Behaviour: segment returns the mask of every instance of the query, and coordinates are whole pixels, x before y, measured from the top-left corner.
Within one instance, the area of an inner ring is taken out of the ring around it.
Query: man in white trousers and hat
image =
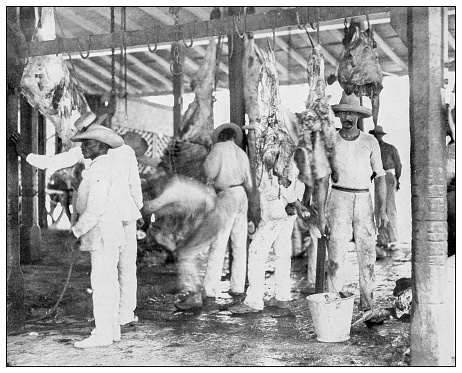
[[[119,214],[118,187],[117,181],[119,174],[108,152],[109,148],[115,149],[123,145],[123,139],[110,129],[97,125],[84,132],[72,136],[71,141],[82,142],[81,148],[84,158],[92,161],[82,173],[82,180],[78,190],[77,202],[75,207],[78,214],[77,222],[72,226],[66,244],[67,249],[73,249],[76,243],[80,240],[80,250],[91,252],[91,280],[93,307],[93,313],[96,326],[89,337],[73,345],[78,348],[89,348],[109,345],[120,340],[119,309],[119,287],[118,274],[119,250],[125,243],[125,237],[121,218]]]
[[[376,257],[375,244],[377,232],[374,220],[374,211],[370,192],[371,182],[371,175],[375,172],[376,193],[378,198],[377,215],[377,227],[387,226],[385,172],[382,165],[379,143],[372,135],[365,133],[358,128],[358,118],[371,116],[371,110],[360,105],[358,97],[353,94],[348,96],[344,91],[339,105],[332,105],[332,110],[340,119],[342,127],[337,133],[336,144],[336,153],[338,168],[338,181],[332,182],[325,215],[319,217],[321,232],[329,234],[328,245],[327,284],[329,293],[342,291],[346,281],[346,271],[345,260],[349,242],[353,232],[358,261],[359,271],[360,302],[359,307],[363,311],[374,308],[375,266]]]
[[[137,288],[136,265],[137,250],[136,227],[136,221],[141,218],[140,210],[143,206],[143,200],[137,160],[133,149],[128,144],[124,144],[116,149],[109,149],[108,155],[113,161],[113,166],[118,172],[118,208],[122,219],[125,236],[125,244],[120,248],[119,269],[120,296],[119,323],[125,325],[138,320],[134,313],[137,302]],[[69,151],[51,156],[33,154],[27,150],[21,140],[20,134],[15,133],[11,139],[15,142],[18,154],[30,164],[40,169],[47,169],[51,172],[70,167],[82,162],[87,166],[91,163],[89,159],[85,159],[81,147],[73,147]],[[100,125],[106,119],[107,114],[98,117],[91,111],[84,114],[73,124],[80,132],[84,132],[93,127],[105,127]]]

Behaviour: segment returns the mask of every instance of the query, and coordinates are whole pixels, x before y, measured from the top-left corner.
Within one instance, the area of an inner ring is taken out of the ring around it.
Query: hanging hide
[[[359,23],[351,22],[349,29],[346,31],[344,40],[345,52],[339,64],[338,75],[338,80],[341,86],[345,91],[349,95],[353,93],[357,96],[366,96],[370,98],[372,106],[372,113],[374,124],[377,126],[380,101],[379,99],[380,93],[383,87],[382,82],[383,76],[379,61],[375,43],[370,28],[365,31],[362,31]]]

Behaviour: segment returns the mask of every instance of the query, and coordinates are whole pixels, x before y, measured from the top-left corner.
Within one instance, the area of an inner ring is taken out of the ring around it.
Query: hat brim
[[[369,134],[375,135],[376,134],[380,134],[385,135],[388,133],[384,132],[379,132],[372,130],[371,131],[370,129]]]
[[[124,140],[116,133],[112,130],[108,128],[99,125],[95,128],[90,127],[87,131],[78,133],[69,139],[74,142],[80,142],[84,140],[95,140],[99,141],[108,145],[112,148],[118,148],[124,144]]]
[[[362,116],[364,118],[370,117],[372,114],[372,110],[368,108],[354,105],[339,104],[337,105],[332,105],[331,107],[335,114],[339,112],[347,112],[345,111],[355,112]]]
[[[217,143],[219,134],[225,129],[230,128],[234,130],[236,134],[236,139],[234,140],[236,144],[236,145],[240,146],[242,144],[243,136],[243,132],[241,128],[237,124],[231,123],[226,123],[221,125],[214,130],[212,134],[212,140],[213,144]]]

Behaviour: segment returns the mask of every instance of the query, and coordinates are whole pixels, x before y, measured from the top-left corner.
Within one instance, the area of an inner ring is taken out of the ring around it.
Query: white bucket
[[[321,342],[342,342],[350,339],[350,329],[353,312],[354,302],[354,294],[350,293],[345,293],[348,297],[340,299],[336,299],[336,293],[319,293],[307,297],[310,311],[317,340]],[[334,300],[326,301],[326,295],[329,298]]]

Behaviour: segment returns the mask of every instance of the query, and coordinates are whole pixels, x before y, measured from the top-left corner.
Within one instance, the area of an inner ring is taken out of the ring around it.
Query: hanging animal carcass
[[[30,57],[22,75],[21,86],[21,91],[31,106],[37,109],[48,119],[52,122],[58,135],[62,140],[64,150],[74,146],[69,140],[78,130],[74,125],[75,121],[82,115],[90,110],[78,81],[71,75],[61,55],[43,55],[45,56]],[[53,7],[38,7],[36,11],[38,19],[35,36],[36,41],[56,40],[54,13]]]
[[[380,66],[375,42],[372,31],[369,27],[365,32],[361,30],[360,22],[352,21],[348,29],[345,29],[345,37],[343,41],[345,48],[344,54],[339,64],[338,73],[338,80],[341,86],[348,95],[354,93],[357,97],[368,96],[371,100],[374,125],[377,125],[380,102],[380,93],[383,87],[382,83],[383,77],[382,71]]]

